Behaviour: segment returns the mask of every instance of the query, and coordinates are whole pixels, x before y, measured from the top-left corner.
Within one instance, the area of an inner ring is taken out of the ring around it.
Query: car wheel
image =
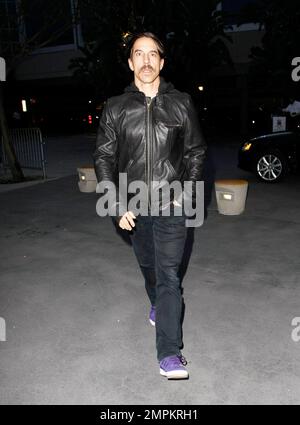
[[[274,151],[270,151],[259,155],[256,161],[256,173],[259,178],[265,182],[274,183],[282,179],[287,172],[287,163],[285,159],[281,153]]]

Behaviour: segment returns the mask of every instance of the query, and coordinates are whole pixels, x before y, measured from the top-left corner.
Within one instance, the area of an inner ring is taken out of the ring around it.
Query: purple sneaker
[[[187,379],[189,376],[188,372],[185,367],[184,367],[187,363],[184,357],[180,355],[174,355],[166,357],[164,359],[160,361],[160,374],[163,376],[167,377],[169,379]]]
[[[151,306],[151,308],[149,316],[149,320],[152,326],[155,326],[155,322],[156,314],[155,306]]]

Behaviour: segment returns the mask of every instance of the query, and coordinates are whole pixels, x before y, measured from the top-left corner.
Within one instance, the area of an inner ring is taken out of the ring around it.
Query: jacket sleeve
[[[196,181],[201,181],[203,170],[205,157],[207,146],[201,129],[196,111],[190,96],[188,96],[186,103],[186,114],[184,122],[184,160],[186,163],[187,180],[192,182],[192,199],[194,204],[196,197]]]
[[[126,211],[125,207],[121,201],[119,191],[117,179],[118,177],[118,136],[113,119],[112,117],[108,100],[106,103],[102,113],[97,132],[96,141],[96,148],[93,156],[94,160],[94,167],[98,183],[107,181],[114,184],[116,189],[116,199],[114,199],[114,205],[116,208],[116,220],[118,221]]]

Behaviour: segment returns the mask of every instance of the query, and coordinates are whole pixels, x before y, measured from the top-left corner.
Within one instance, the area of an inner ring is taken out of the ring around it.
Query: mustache
[[[153,72],[153,70],[152,66],[148,65],[149,66],[143,66],[141,69],[141,71],[148,70],[152,70]]]

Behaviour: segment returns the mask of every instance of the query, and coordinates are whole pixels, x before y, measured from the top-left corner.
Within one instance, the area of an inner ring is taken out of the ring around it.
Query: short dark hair
[[[160,39],[154,34],[151,32],[140,32],[142,33],[134,34],[130,40],[128,47],[128,56],[131,57],[133,52],[132,52],[134,44],[139,38],[144,38],[142,37],[150,38],[156,43],[160,57],[162,60],[165,56],[165,49],[164,45]]]

